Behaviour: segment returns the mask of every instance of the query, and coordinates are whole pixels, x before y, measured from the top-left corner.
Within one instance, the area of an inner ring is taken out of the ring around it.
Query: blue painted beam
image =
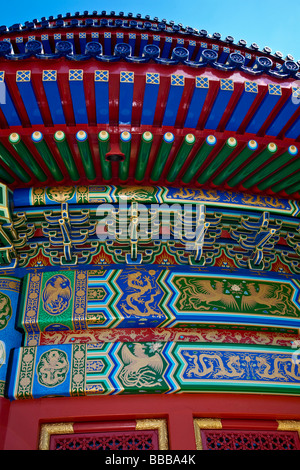
[[[142,115],[141,120],[141,125],[152,125],[153,123],[155,113],[158,94],[159,90],[160,80],[160,75],[157,73],[146,73],[146,82],[143,103]]]
[[[72,99],[74,115],[76,124],[87,124],[88,122],[84,89],[83,78],[83,70],[73,69],[69,69],[69,85]]]
[[[225,64],[227,60],[230,53],[230,48],[228,47],[223,47],[223,48],[219,56],[218,61],[220,63]]]
[[[220,121],[229,102],[231,97],[234,90],[234,84],[233,80],[229,79],[220,79],[220,87],[218,93],[211,110],[205,125],[205,129],[216,129]]]
[[[96,70],[94,78],[95,90],[95,98],[96,114],[96,118],[97,124],[109,124],[109,72],[105,70]]]
[[[56,43],[62,40],[61,35],[60,33],[55,33],[54,36],[54,43],[56,47]]]
[[[161,57],[164,58],[169,58],[172,44],[172,38],[170,37],[166,37],[165,40],[162,52],[161,53]]]
[[[66,40],[72,44],[73,46],[73,50],[75,51],[76,49],[75,48],[74,33],[67,33],[66,36]]]
[[[86,38],[86,33],[84,32],[79,32],[79,41],[80,47],[80,51],[83,55],[85,53],[85,49],[87,41]]]
[[[251,60],[252,58],[251,54],[247,53],[245,53],[245,60],[244,65],[247,66]]]
[[[24,53],[25,51],[25,45],[24,38],[22,37],[16,37],[16,44],[18,48],[19,52],[20,53]]]
[[[112,54],[111,37],[111,33],[109,32],[105,32],[104,35],[104,54],[106,55],[110,55]]]
[[[171,84],[168,97],[162,124],[164,126],[174,126],[176,119],[180,103],[184,88],[185,80],[184,75],[174,74],[171,77]]]
[[[153,45],[155,45],[159,47],[160,47],[160,39],[161,39],[159,35],[154,35],[153,38]]]
[[[132,49],[132,54],[135,55],[136,36],[136,34],[134,33],[129,33],[129,38],[128,42]]]
[[[298,117],[294,123],[288,130],[285,134],[286,137],[289,138],[293,138],[295,139],[299,137],[300,133],[300,117]]]
[[[265,121],[272,111],[278,102],[282,95],[282,93],[280,85],[274,84],[269,84],[267,93],[255,114],[246,128],[246,132],[252,133],[256,134],[260,129],[265,122]]]
[[[29,119],[32,125],[42,125],[43,121],[32,85],[31,80],[31,70],[19,70],[16,74],[16,82]]]
[[[184,47],[184,39],[182,38],[178,38],[177,40],[176,47]]]
[[[49,54],[53,52],[51,48],[48,34],[42,34],[41,36],[41,40],[43,47],[45,53]]]
[[[299,109],[300,99],[300,87],[293,87],[291,96],[290,96],[269,127],[266,132],[266,135],[277,136],[291,118],[294,114]]]
[[[51,115],[52,120],[54,125],[59,124],[64,124],[66,123],[64,114],[59,90],[57,82],[57,70],[44,70],[42,76],[42,81]]]
[[[207,43],[201,42],[200,45],[199,49],[196,56],[195,61],[199,61],[201,57],[202,51],[205,49],[207,49]]]
[[[14,104],[5,81],[5,72],[0,70],[0,108],[3,113],[8,125],[11,126],[19,126],[22,124]]]
[[[122,33],[118,32],[117,34],[116,32],[116,44],[123,43],[124,43],[124,33]]]
[[[219,48],[220,50],[219,45],[215,44],[214,44],[213,43],[211,49],[215,51],[219,54]]]
[[[144,47],[148,44],[148,34],[141,34],[141,40],[140,45],[139,56],[142,56]]]
[[[232,113],[230,118],[226,126],[225,130],[232,131],[237,131],[246,116],[254,101],[258,95],[258,87],[257,83],[249,81],[244,81],[244,89],[235,108]]]
[[[191,59],[193,54],[196,46],[196,41],[192,40],[190,40],[188,46],[189,56],[190,61]]]
[[[195,78],[195,86],[192,98],[189,106],[188,111],[184,125],[185,128],[196,128],[206,98],[209,88],[209,78],[200,76]]]
[[[119,124],[131,124],[132,110],[133,99],[134,79],[134,72],[122,71],[124,72],[120,72],[120,82],[119,105]]]
[[[92,32],[91,35],[91,41],[94,42],[99,42],[99,33],[97,32]]]

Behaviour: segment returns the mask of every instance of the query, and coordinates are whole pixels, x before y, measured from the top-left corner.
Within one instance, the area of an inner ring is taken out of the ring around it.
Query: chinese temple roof
[[[11,188],[68,184],[148,184],[203,187],[239,191],[297,199],[300,193],[298,148],[300,132],[299,121],[299,64],[289,55],[284,58],[280,52],[273,53],[268,46],[262,50],[255,44],[247,45],[245,40],[235,41],[230,35],[223,39],[219,33],[212,34],[156,18],[110,13],[104,11],[46,18],[0,28],[0,78],[2,89],[0,104],[0,180]]]

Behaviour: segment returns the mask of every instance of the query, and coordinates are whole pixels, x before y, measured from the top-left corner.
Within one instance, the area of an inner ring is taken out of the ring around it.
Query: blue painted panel
[[[126,42],[124,40],[124,34],[122,33],[117,33],[116,38],[116,44],[122,43]]]
[[[23,188],[18,188],[13,194],[13,198],[14,204],[16,203],[18,207],[25,207],[29,205],[30,205],[32,188],[28,190]]]
[[[56,47],[56,44],[57,42],[62,40],[61,35],[62,34],[54,34],[54,43]]]
[[[0,82],[0,85],[1,97],[4,96],[4,100],[1,98],[0,101],[0,107],[4,115],[8,125],[11,126],[17,126],[21,125],[21,121],[19,117],[7,87],[5,86],[5,82]]]
[[[94,42],[99,42],[99,33],[96,32],[92,32],[91,37],[91,41]]]
[[[111,39],[111,33],[104,33],[104,54],[106,55],[110,55],[112,54]]]
[[[225,64],[227,60],[230,53],[230,49],[225,47],[224,47],[220,55],[219,54],[218,62],[224,64]]]
[[[43,120],[40,112],[36,98],[30,81],[22,82],[17,81],[17,85],[23,101],[27,114],[32,125],[38,125],[43,124]]]
[[[85,53],[85,49],[87,41],[86,42],[86,37],[83,33],[79,34],[79,38],[80,48],[81,53],[83,54]]]
[[[185,47],[184,40],[183,38],[179,38],[178,40],[177,38],[177,42],[175,47]]]
[[[265,121],[276,105],[281,97],[281,92],[278,94],[274,93],[269,90],[262,102],[246,129],[246,132],[253,133],[257,133],[265,122]],[[278,84],[278,90],[280,87]]]
[[[195,128],[197,125],[208,91],[208,87],[206,88],[201,88],[195,87],[191,101],[189,107],[184,126],[186,128]]]
[[[292,125],[286,133],[285,136],[288,138],[293,138],[297,139],[300,134],[300,118],[299,116],[293,125]]]
[[[251,54],[247,53],[245,55],[245,60],[244,65],[247,66],[248,66],[248,65],[252,58]]]
[[[229,102],[233,92],[233,80],[221,80],[220,88],[219,90],[209,116],[205,125],[205,129],[216,129],[220,121]],[[224,84],[229,83],[228,87]]]
[[[16,39],[16,43],[19,53],[24,53],[25,51],[25,43],[22,37],[21,39],[20,37],[19,41],[17,37]],[[22,42],[21,40],[22,38]]]
[[[195,49],[196,43],[195,41],[189,41],[188,49],[189,53],[189,59],[191,60],[193,53]]]
[[[43,84],[49,107],[51,115],[52,120],[54,125],[58,124],[64,124],[66,123],[62,106],[61,99],[57,83],[57,81],[43,81]]]
[[[160,36],[154,35],[153,38],[153,45],[155,45],[159,47],[160,47]]]
[[[172,38],[167,38],[169,37],[165,38],[164,46],[162,51],[161,56],[163,58],[169,58],[172,44]]]
[[[69,83],[72,100],[74,113],[76,124],[87,124],[88,120],[86,106],[86,102],[85,98],[83,82],[82,80],[70,80]]]
[[[184,86],[180,86],[172,84],[171,85],[165,111],[163,120],[162,125],[165,126],[174,126],[175,124],[176,119],[180,103],[184,88]]]
[[[120,83],[119,106],[119,124],[131,124],[132,110],[133,97],[134,83],[134,72],[121,72],[120,79]]]
[[[257,92],[249,91],[245,88],[227,124],[225,129],[231,131],[237,131],[244,119],[252,105],[257,96]]]
[[[108,80],[106,81],[95,81],[95,96],[96,114],[96,118],[97,124],[109,124],[109,84]]]
[[[144,94],[142,114],[141,121],[141,125],[152,125],[153,123],[155,113],[156,109],[157,98],[159,90],[159,75],[157,84],[153,83],[149,84],[146,79],[145,93]]]
[[[45,53],[50,54],[54,51],[51,50],[51,48],[50,44],[49,39],[42,39],[42,41],[41,41],[43,45],[44,51]]]
[[[72,33],[67,33],[66,38],[66,40],[72,44],[73,45],[73,49],[75,52],[75,47],[74,34]]]
[[[293,115],[299,108],[299,105],[300,101],[298,100],[293,99],[293,97],[290,97],[278,114],[266,132],[267,135],[276,136],[277,136]]]
[[[195,61],[199,61],[200,60],[201,54],[204,49],[207,49],[207,44],[205,43],[200,43],[200,46],[196,56]]]
[[[142,34],[141,37],[140,48],[139,52],[139,56],[142,56],[144,47],[148,44],[148,35]]]
[[[130,33],[129,35],[129,39],[128,42],[132,49],[132,54],[135,55],[135,51],[136,39],[136,35],[134,33]]]

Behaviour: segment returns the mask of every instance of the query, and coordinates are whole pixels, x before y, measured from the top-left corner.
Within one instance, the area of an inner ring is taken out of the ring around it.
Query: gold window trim
[[[39,444],[39,450],[49,450],[50,446],[50,441],[51,435],[64,434],[74,434],[74,427],[72,422],[66,422],[64,423],[45,423],[41,425]],[[136,419],[136,426],[135,430],[157,430],[158,434],[159,450],[168,450],[168,438],[167,423],[166,419]]]
[[[197,450],[203,450],[201,435],[201,429],[222,429],[222,420],[213,418],[194,418],[194,426],[196,445]],[[300,440],[300,421],[292,420],[276,420],[278,424],[277,427],[277,431],[297,431]]]

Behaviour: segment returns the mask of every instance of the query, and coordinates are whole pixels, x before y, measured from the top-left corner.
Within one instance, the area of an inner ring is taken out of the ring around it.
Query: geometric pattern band
[[[37,272],[26,275],[23,282],[19,319],[19,326],[28,334],[56,331],[74,331],[104,328],[203,328],[212,327],[232,329],[237,326],[254,330],[291,331],[300,328],[299,281],[295,279],[284,279],[277,277],[261,277],[254,274],[237,277],[233,274],[199,272],[198,268],[190,267],[171,269],[134,267],[120,269],[104,269]]]
[[[117,203],[125,200],[143,203],[176,203],[193,204],[197,203],[218,208],[234,208],[253,211],[253,210],[266,211],[289,216],[300,217],[300,204],[296,200],[292,200],[244,193],[237,193],[229,191],[222,191],[206,189],[198,189],[152,186],[129,186],[125,187],[110,185],[84,186],[65,186],[61,188],[53,188],[52,187],[15,189],[13,197],[15,207],[55,205],[59,205],[63,202],[67,202],[70,205],[81,204]]]
[[[282,394],[300,394],[300,370],[291,350],[287,348],[257,347],[242,345],[204,345],[200,343],[149,342],[143,343],[98,343],[29,347],[18,348],[14,352],[8,395],[11,400],[38,398],[49,396],[112,395],[119,394],[160,393],[158,394],[197,393],[210,391]]]

